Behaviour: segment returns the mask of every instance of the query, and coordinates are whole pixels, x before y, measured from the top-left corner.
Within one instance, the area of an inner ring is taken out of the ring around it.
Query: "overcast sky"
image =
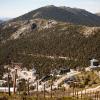
[[[3,17],[16,17],[28,12],[32,10],[36,9],[40,7],[49,5],[62,6],[73,7],[85,9],[93,13],[100,12],[100,0],[0,0],[0,16]]]

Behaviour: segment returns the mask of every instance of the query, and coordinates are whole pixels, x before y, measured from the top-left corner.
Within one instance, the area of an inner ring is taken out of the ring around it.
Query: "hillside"
[[[32,11],[19,17],[14,19],[13,21],[23,20],[27,20],[39,18],[46,19],[51,19],[53,20],[66,22],[71,23],[83,25],[96,26],[100,26],[100,17],[87,11],[83,9],[74,8],[66,7],[58,7],[51,5],[52,6],[48,6],[42,7],[38,9]]]
[[[2,66],[6,64],[11,63],[11,61],[22,63],[22,67],[26,67],[29,69],[35,66],[36,70],[42,75],[47,73],[48,74],[51,70],[52,69],[61,67],[65,66],[74,68],[75,67],[85,67],[89,66],[89,60],[93,58],[100,60],[100,56],[99,58],[100,52],[100,27],[96,27],[100,25],[100,17],[84,10],[75,8],[63,7],[47,6],[35,10],[28,13],[19,17],[1,24],[0,25],[0,66],[1,72],[2,74],[4,70]]]
[[[1,26],[0,31],[0,42],[1,40],[0,47],[0,65],[8,64],[12,59],[14,62],[18,62],[23,63],[23,66],[28,68],[32,68],[34,64],[35,68],[42,74],[45,74],[50,72],[50,70],[54,68],[58,68],[63,66],[74,67],[85,67],[89,66],[89,60],[92,58],[96,58],[99,60],[100,60],[100,56],[99,58],[100,52],[100,27],[89,27],[80,25],[76,25],[67,23],[59,22],[53,20],[35,19],[36,20],[26,21],[21,21],[13,22],[9,23],[9,22],[4,25]]]
[[[4,21],[0,20],[0,24],[1,23]]]
[[[100,13],[96,13],[96,15],[100,16]]]

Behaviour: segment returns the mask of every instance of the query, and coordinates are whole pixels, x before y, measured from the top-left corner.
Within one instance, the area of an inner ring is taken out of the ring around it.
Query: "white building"
[[[99,61],[95,59],[91,59],[93,60],[90,60],[90,68],[95,68],[99,67]]]

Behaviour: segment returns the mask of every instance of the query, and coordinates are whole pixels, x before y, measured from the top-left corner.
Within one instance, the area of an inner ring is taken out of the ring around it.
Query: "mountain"
[[[5,17],[0,17],[0,20],[4,21],[8,21],[9,20],[13,18]]]
[[[14,19],[14,21],[23,20],[27,20],[39,18],[46,19],[50,19],[60,21],[71,23],[83,25],[96,26],[100,26],[100,17],[87,11],[83,9],[74,8],[66,7],[58,7],[51,5],[52,6],[48,6],[42,7],[40,8],[30,12],[19,17]]]
[[[100,13],[96,13],[97,16],[100,16]]]
[[[1,23],[4,21],[0,20],[0,24]]]
[[[89,60],[93,58],[97,58],[100,62],[100,33],[99,20],[99,16],[90,13],[84,10],[75,8],[64,7],[46,6],[33,11],[21,16],[6,22],[2,24],[0,24],[0,69],[3,70],[3,66],[6,64],[11,64],[11,61],[22,63],[22,67],[25,67],[29,69],[33,67],[34,64],[36,70],[42,75],[47,74],[49,73],[51,69],[59,68],[60,67],[67,66],[72,68],[77,67],[85,67],[89,66]],[[81,24],[83,25],[78,25]]]
[[[22,63],[22,67],[25,67],[29,69],[33,67],[33,65],[34,65],[36,69],[41,75],[48,74],[50,71],[52,69],[61,67],[66,66],[73,68],[74,67],[85,67],[89,66],[89,59],[94,58],[100,60],[100,27],[90,27],[86,26],[78,25],[62,22],[51,20],[38,19],[34,19],[34,20],[27,21],[23,21],[11,22],[6,23],[6,25],[2,25],[0,28],[0,65],[4,65],[10,63],[11,59],[12,60],[15,62],[17,62]]]
[[[11,18],[5,17],[0,17],[0,23],[1,23],[11,20]]]

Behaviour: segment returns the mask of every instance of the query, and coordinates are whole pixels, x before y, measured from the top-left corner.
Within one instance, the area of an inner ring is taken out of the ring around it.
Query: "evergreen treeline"
[[[19,62],[23,63],[23,66],[21,67],[26,67],[29,69],[33,67],[33,65],[34,65],[38,72],[42,74],[40,75],[44,74],[49,73],[51,69],[58,68],[63,66],[74,67],[85,67],[89,66],[89,61],[91,58],[95,58],[99,60],[100,62],[100,30],[94,32],[96,33],[88,36],[86,36],[81,33],[84,27],[82,26],[66,24],[62,24],[64,25],[57,25],[54,27],[49,29],[45,29],[40,31],[37,30],[32,32],[26,37],[25,36],[21,38],[14,40],[10,40],[0,45],[0,65],[8,64],[9,62],[9,58],[15,62]],[[68,57],[68,60],[60,59],[59,59],[56,57],[60,56]],[[44,56],[55,56],[56,58],[55,59],[51,59],[46,57]],[[41,55],[45,55],[43,56],[45,57],[41,56]]]

